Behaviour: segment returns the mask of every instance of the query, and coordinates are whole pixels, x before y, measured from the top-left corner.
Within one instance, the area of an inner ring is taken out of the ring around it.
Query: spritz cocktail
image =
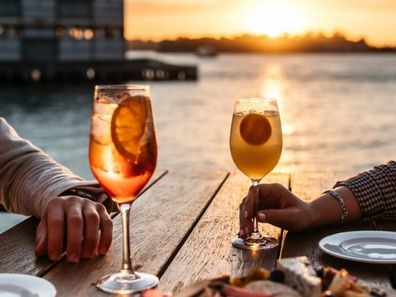
[[[135,272],[132,266],[130,254],[129,231],[129,215],[131,204],[147,183],[155,170],[157,159],[157,145],[150,100],[149,86],[117,85],[96,86],[95,91],[91,127],[89,150],[89,158],[91,170],[101,185],[112,198],[116,202],[120,205],[123,224],[123,261],[121,271],[102,277],[97,284],[98,288],[107,292],[121,294],[130,294],[154,287],[158,284],[158,278],[152,275]]]

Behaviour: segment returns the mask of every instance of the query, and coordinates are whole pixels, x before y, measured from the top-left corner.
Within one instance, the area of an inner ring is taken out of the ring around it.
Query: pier
[[[198,74],[197,67],[193,65],[174,65],[155,60],[147,59],[134,59],[136,60],[114,61],[73,62],[71,61],[45,64],[41,63],[26,63],[4,62],[0,63],[0,84],[24,82],[29,83],[44,83],[53,82],[57,83],[70,82],[80,82],[111,83],[124,82],[134,80],[146,80],[150,81],[173,80],[181,81],[198,79]]]

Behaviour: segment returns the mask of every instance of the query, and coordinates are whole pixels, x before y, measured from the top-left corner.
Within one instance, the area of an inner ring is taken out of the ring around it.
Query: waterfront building
[[[184,80],[197,79],[197,67],[189,65],[173,65],[151,59],[142,59],[126,60],[125,56],[124,23],[124,7],[123,0],[0,0],[0,83],[15,82],[72,81],[81,82],[87,79],[98,83],[121,82],[132,80]]]
[[[124,59],[125,48],[123,24],[123,0],[1,0],[0,5],[0,62],[18,61],[23,62],[52,62],[75,61],[112,61]]]

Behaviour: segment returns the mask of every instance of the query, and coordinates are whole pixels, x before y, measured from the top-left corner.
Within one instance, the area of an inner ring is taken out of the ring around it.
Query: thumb
[[[35,250],[36,257],[37,256],[42,256],[47,255],[47,227],[46,218],[43,218],[39,223],[36,230]]]
[[[257,217],[258,221],[262,223],[268,223],[276,226],[282,228],[289,229],[287,230],[293,229],[293,217],[289,210],[285,209],[265,209],[267,210],[262,210],[258,212]]]

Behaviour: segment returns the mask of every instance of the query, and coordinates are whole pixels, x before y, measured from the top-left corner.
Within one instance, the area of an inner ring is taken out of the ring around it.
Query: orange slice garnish
[[[140,153],[141,141],[145,131],[146,123],[148,112],[146,103],[148,98],[142,95],[132,96],[126,93],[121,96],[126,99],[124,99],[115,110],[112,117],[111,126],[111,134],[114,145],[118,152],[124,157],[136,159]]]
[[[240,134],[244,141],[250,144],[255,145],[259,145],[263,144],[268,141],[271,135],[272,131],[271,125],[269,121],[265,116],[258,114],[253,114],[253,113],[245,116],[242,121],[240,125]]]

